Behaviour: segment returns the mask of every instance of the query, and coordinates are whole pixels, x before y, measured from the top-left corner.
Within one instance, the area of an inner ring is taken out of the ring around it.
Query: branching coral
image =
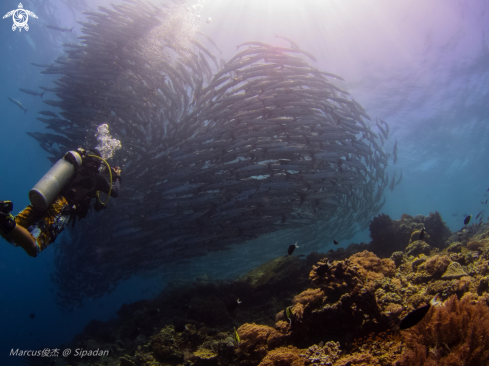
[[[489,308],[485,302],[474,303],[470,295],[463,297],[460,302],[456,296],[450,297],[443,305],[432,308],[422,321],[416,326],[407,331],[403,335],[405,343],[408,349],[403,355],[400,361],[401,366],[430,366],[434,365],[447,366],[457,365],[478,366],[489,364]]]

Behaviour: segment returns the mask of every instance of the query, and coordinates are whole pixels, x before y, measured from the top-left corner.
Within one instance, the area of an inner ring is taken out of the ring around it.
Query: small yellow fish
[[[234,331],[233,336],[235,344],[238,345],[239,345],[240,341],[240,338],[238,333],[235,327],[234,329],[233,327]]]
[[[291,327],[292,317],[293,315],[292,310],[292,306],[290,306],[286,308],[285,313],[286,316],[289,321]]]

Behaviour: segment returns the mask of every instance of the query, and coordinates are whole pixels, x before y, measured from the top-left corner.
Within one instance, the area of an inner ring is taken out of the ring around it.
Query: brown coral
[[[381,259],[371,252],[367,251],[362,251],[364,252],[357,253],[351,256],[350,259],[353,264],[360,266],[359,271],[360,274],[370,280],[377,280],[381,279],[385,276],[391,277],[394,275],[396,267],[394,262],[390,259]]]
[[[448,266],[451,262],[449,258],[447,256],[443,256],[435,255],[427,260],[425,264],[425,270],[431,275],[437,277],[441,276],[446,270]]]
[[[295,296],[293,302],[296,303],[300,303],[305,305],[308,304],[316,304],[321,302],[324,296],[324,292],[320,289],[308,289],[297,295]]]
[[[484,241],[472,240],[467,243],[467,248],[470,250],[475,251],[481,249],[479,248],[483,248],[486,243]]]
[[[321,304],[323,300],[324,296],[324,292],[320,289],[308,289],[295,296],[293,302],[295,305],[292,311],[295,317],[302,317],[306,308],[306,307],[313,308]]]
[[[489,364],[489,308],[485,302],[479,302],[474,305],[471,296],[464,296],[460,302],[456,296],[452,296],[441,306],[433,307],[419,324],[403,334],[404,340],[408,349],[404,353],[399,363],[403,366],[431,366],[437,365],[444,366],[459,365],[476,366]]]
[[[259,365],[260,366],[301,366],[305,365],[304,360],[300,355],[302,350],[292,346],[287,347],[281,347],[273,350],[269,352]]]
[[[383,312],[383,308],[393,302],[398,304],[403,300],[396,294],[390,291],[400,291],[400,281],[389,278],[395,273],[395,263],[389,259],[380,259],[371,252],[366,251],[352,255],[349,259],[331,263],[324,259],[317,263],[310,275],[314,285],[320,287],[324,295],[324,299],[313,304],[296,302],[292,310],[294,317],[291,322],[289,339],[297,345],[308,345],[303,343],[306,338],[319,341],[323,339],[338,341],[348,341],[349,337],[368,332],[384,330],[388,328],[391,315]],[[299,297],[315,299],[319,297],[320,293],[313,297],[310,291]],[[376,298],[376,288],[380,288],[380,299],[378,305]],[[282,313],[276,319],[286,321]]]
[[[284,336],[275,329],[267,326],[254,324],[244,324],[237,330],[241,340],[239,344],[239,350],[245,357],[260,360],[264,358],[269,351],[283,344]]]
[[[431,248],[429,244],[424,241],[420,240],[416,240],[408,245],[405,250],[406,255],[409,256],[416,256],[422,254],[428,255],[430,254]]]

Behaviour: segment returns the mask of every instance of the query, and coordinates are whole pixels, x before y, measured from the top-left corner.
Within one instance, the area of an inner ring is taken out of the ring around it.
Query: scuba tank
[[[59,193],[65,185],[73,176],[75,172],[82,164],[82,158],[78,152],[74,151],[70,151],[64,155],[64,157],[57,161],[55,165],[49,170],[29,192],[29,198],[32,205],[36,210],[41,211],[46,210],[53,200]]]

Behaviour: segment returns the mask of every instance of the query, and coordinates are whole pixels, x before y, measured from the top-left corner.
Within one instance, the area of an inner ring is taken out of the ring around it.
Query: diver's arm
[[[95,187],[97,191],[100,191],[106,194],[110,193],[109,192],[109,183],[107,179],[103,176],[99,174],[94,178],[95,180]],[[113,172],[112,176],[113,182],[110,196],[114,198],[117,198],[119,194],[120,186],[120,179],[119,175],[118,175]]]
[[[111,195],[112,197],[117,198],[119,195],[121,177],[120,179],[121,169],[117,166],[113,166],[115,167],[111,167],[112,171],[112,176],[113,182],[112,186]]]
[[[117,198],[119,196],[120,186],[120,180],[117,180],[113,183],[111,193],[111,197]]]

